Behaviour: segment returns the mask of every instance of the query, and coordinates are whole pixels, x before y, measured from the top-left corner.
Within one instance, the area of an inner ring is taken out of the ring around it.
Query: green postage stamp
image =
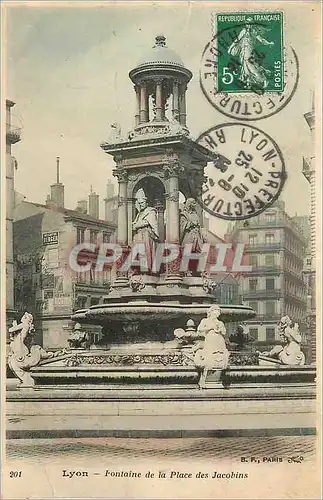
[[[284,75],[283,12],[262,12],[254,13],[243,13],[215,14],[216,32],[214,42],[218,55],[218,62],[217,85],[218,91],[227,93],[250,92],[262,93],[267,92],[284,92]]]

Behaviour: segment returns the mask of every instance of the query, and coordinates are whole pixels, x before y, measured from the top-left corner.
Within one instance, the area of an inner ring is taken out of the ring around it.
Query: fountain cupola
[[[134,84],[136,94],[137,104],[135,119],[135,130],[145,129],[147,132],[167,126],[170,122],[175,122],[186,128],[186,91],[188,82],[192,79],[192,74],[190,70],[186,68],[182,60],[174,51],[167,47],[166,38],[162,35],[156,36],[154,46],[142,57],[135,68],[130,71],[129,76]]]

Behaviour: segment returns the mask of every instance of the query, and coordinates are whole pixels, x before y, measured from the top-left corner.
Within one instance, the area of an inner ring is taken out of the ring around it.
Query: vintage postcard
[[[22,2],[6,0],[1,3],[2,35],[2,234],[2,357],[2,499],[167,499],[222,499],[321,498],[321,385],[321,85],[321,1],[189,1]]]

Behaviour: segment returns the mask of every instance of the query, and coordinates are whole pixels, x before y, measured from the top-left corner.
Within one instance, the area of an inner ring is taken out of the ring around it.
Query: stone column
[[[166,194],[166,208],[167,212],[166,231],[166,242],[179,245],[180,239],[179,205],[179,175],[182,170],[182,168],[179,163],[177,155],[171,153],[166,156],[165,159],[164,169],[165,175],[168,179],[168,191]],[[177,260],[167,265],[167,281],[177,282],[182,280],[179,270],[180,263],[180,259]]]
[[[135,122],[135,126],[138,126],[140,122],[140,98],[141,100],[140,91],[140,87],[137,85],[134,86],[134,87],[136,94],[136,107]]]
[[[172,111],[172,115],[173,119],[179,121],[179,82],[175,80],[173,83],[173,95],[172,106],[173,104]]]
[[[127,272],[121,270],[121,263],[123,262],[128,251],[128,211],[127,194],[128,174],[126,168],[120,167],[113,171],[113,175],[118,178],[118,209],[117,232],[117,243],[122,247],[123,253],[122,262],[116,263],[116,280],[112,286],[113,292],[119,294],[118,288],[126,287],[128,283]]]
[[[140,123],[147,123],[149,120],[149,105],[148,98],[147,83],[142,81],[140,89]]]
[[[127,201],[127,187],[128,177],[126,169],[122,168],[113,170],[113,175],[118,178],[118,210],[117,233],[117,242],[122,245],[128,245],[128,224]]]
[[[127,203],[128,221],[128,242],[129,246],[132,242],[132,238],[133,234],[132,228],[133,210],[134,201],[132,197],[129,197],[129,191],[128,193]]]
[[[156,87],[156,121],[162,121],[164,117],[162,88],[162,80],[157,80]]]
[[[166,238],[168,243],[179,243],[179,200],[178,177],[178,170],[175,165],[171,168],[168,168],[168,172],[169,177],[168,182],[168,193],[166,194],[167,204],[167,211],[166,234]]]
[[[165,241],[165,236],[164,217],[164,208],[163,203],[159,200],[157,200],[155,204],[155,208],[157,212],[158,224],[158,226],[160,241],[163,242]]]
[[[179,104],[179,121],[181,125],[186,126],[186,85],[182,85],[180,89]]]

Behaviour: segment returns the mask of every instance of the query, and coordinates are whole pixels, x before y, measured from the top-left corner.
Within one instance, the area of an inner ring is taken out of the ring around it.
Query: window
[[[103,243],[109,243],[110,241],[110,237],[109,233],[105,232],[103,232]]]
[[[249,245],[251,246],[255,246],[257,243],[257,234],[249,234]]]
[[[98,231],[92,230],[90,232],[90,243],[96,243],[97,239],[97,232]]]
[[[273,278],[266,278],[266,290],[274,290],[275,288],[275,279]]]
[[[275,255],[273,254],[268,254],[266,255],[265,256],[265,266],[272,267],[275,265]]]
[[[248,255],[248,257],[249,265],[253,268],[254,268],[258,266],[258,259],[257,255]]]
[[[234,289],[233,285],[223,283],[219,286],[220,290],[220,301],[225,304],[232,304],[234,300]]]
[[[95,269],[92,267],[91,266],[89,273],[90,279],[90,283],[94,283],[98,280],[96,280],[97,276],[96,277]]]
[[[268,245],[273,245],[275,241],[275,235],[272,233],[269,233],[265,234],[265,244]]]
[[[252,291],[257,291],[258,281],[258,279],[249,279],[249,290]]]
[[[258,312],[258,301],[249,301],[249,305],[257,314]]]
[[[54,274],[42,274],[41,277],[41,281],[42,287],[43,289],[48,288],[54,288],[55,284],[55,278]]]
[[[85,230],[81,228],[77,228],[77,244],[83,243],[85,238]]]
[[[78,296],[76,301],[75,308],[76,310],[80,309],[84,309],[86,306],[87,297],[85,296]]]
[[[63,276],[55,276],[55,289],[57,293],[63,293]]]
[[[249,334],[253,339],[258,340],[258,328],[249,328]]]
[[[51,299],[53,298],[53,290],[44,290],[44,300]]]
[[[97,297],[92,297],[90,301],[90,304],[91,306],[99,304],[99,298]]]
[[[274,222],[276,218],[275,213],[273,212],[268,212],[264,214],[264,215],[266,222]]]
[[[266,301],[265,304],[265,312],[267,316],[273,317],[275,314],[275,301]]]
[[[273,328],[269,327],[271,328],[266,328],[266,339],[267,341],[271,341],[275,340],[275,328]]]
[[[56,249],[49,249],[47,252],[47,262],[48,268],[57,268],[59,263],[58,260],[58,248],[54,248]]]

